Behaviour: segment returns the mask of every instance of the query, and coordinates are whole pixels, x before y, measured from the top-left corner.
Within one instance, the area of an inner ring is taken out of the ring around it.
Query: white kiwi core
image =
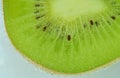
[[[58,17],[67,19],[74,18],[75,18],[82,15],[82,16],[85,15],[99,13],[105,9],[105,5],[103,1],[101,0],[53,0],[55,1],[51,2],[51,10],[53,11],[51,11],[53,15],[56,15]]]

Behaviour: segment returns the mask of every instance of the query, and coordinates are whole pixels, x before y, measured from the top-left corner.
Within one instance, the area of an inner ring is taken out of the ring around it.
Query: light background
[[[6,33],[3,19],[3,13],[2,4],[2,0],[0,0],[0,78],[120,78],[120,61],[116,63],[114,63],[114,64],[102,69],[97,70],[93,72],[87,73],[80,75],[67,75],[69,76],[55,74],[51,74],[37,67],[29,62],[19,54],[16,50],[12,45],[9,40]]]

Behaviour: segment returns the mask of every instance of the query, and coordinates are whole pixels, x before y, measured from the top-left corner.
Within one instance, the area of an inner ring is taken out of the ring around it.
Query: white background
[[[69,75],[65,76],[65,75],[52,74],[48,73],[37,67],[29,62],[19,54],[16,50],[12,45],[9,40],[6,33],[4,25],[3,17],[2,0],[0,0],[0,78],[120,78],[120,61],[112,65],[102,69],[97,70],[93,72],[87,73],[80,75]]]

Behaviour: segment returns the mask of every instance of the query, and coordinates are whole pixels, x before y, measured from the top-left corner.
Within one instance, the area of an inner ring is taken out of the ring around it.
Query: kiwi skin
[[[12,42],[15,46],[17,44],[15,44]],[[9,33],[8,34],[10,37]],[[70,36],[69,39],[70,41]],[[11,39],[11,37],[9,38]],[[13,40],[11,40],[11,41],[12,41]],[[19,48],[18,49],[19,51]],[[20,52],[21,52],[21,51],[20,50]],[[58,70],[58,72],[59,72],[59,71]],[[66,72],[65,71],[65,73],[66,73]]]

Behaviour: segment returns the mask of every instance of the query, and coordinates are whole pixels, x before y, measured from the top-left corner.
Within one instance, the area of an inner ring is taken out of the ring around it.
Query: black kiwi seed
[[[41,16],[36,16],[37,21],[40,17]]]
[[[94,24],[93,20],[90,20],[90,24],[93,25],[94,25]]]
[[[36,18],[37,20],[45,16],[46,15],[42,15],[40,16],[36,16]]]
[[[46,31],[47,27],[45,25],[43,28],[43,31]]]
[[[98,26],[99,26],[99,24],[96,20],[95,25]]]
[[[67,38],[69,42],[71,39],[71,35],[68,35]]]
[[[114,21],[116,18],[115,16],[111,16],[111,17]]]
[[[35,7],[40,7],[40,4],[35,4]]]

